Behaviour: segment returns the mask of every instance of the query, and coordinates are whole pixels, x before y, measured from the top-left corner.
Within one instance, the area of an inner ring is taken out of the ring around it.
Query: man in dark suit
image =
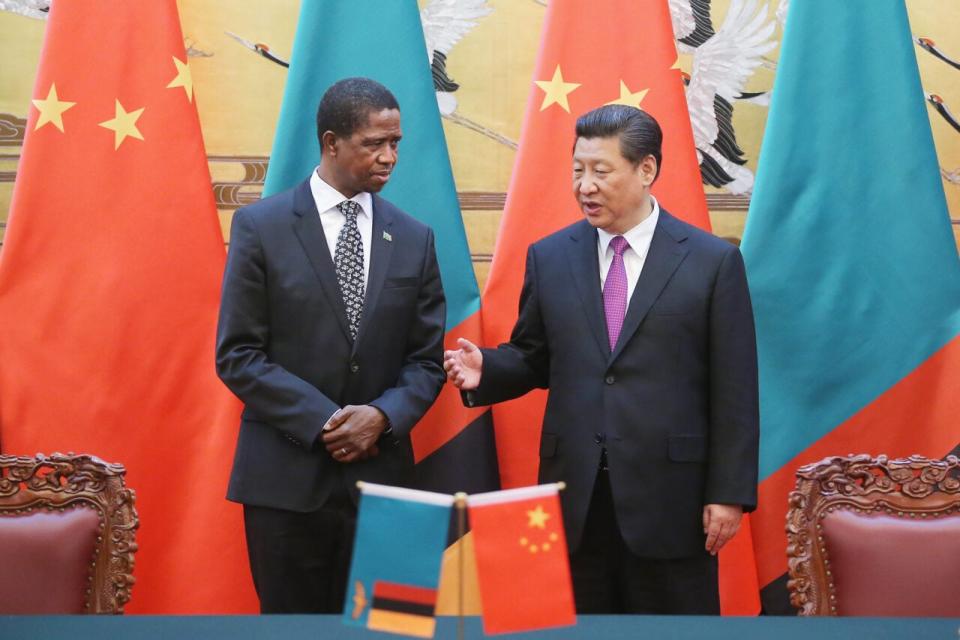
[[[540,482],[566,481],[562,499],[577,610],[582,613],[719,614],[716,553],[737,530],[742,513],[756,506],[758,439],[758,396],[755,333],[743,262],[737,248],[668,214],[649,193],[661,165],[661,130],[653,117],[636,108],[610,104],[579,117],[573,159],[573,191],[586,218],[530,246],[518,318],[509,343],[483,350],[463,339],[458,350],[446,352],[444,367],[469,404],[489,404],[514,398],[534,388],[549,388],[540,446]]]
[[[377,195],[395,166],[401,133],[399,105],[384,86],[365,78],[350,78],[334,84],[322,97],[317,116],[322,161],[310,177],[294,188],[238,210],[233,219],[217,337],[217,370],[222,380],[245,404],[227,498],[243,504],[249,560],[262,612],[338,612],[343,608],[356,514],[354,489],[357,479],[402,486],[411,484],[414,464],[409,432],[433,403],[443,383],[442,358],[445,304],[431,230]]]

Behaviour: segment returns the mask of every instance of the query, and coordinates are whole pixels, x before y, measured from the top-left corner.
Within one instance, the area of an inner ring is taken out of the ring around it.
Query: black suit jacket
[[[444,381],[442,362],[445,305],[432,231],[382,198],[373,195],[373,228],[369,274],[357,341],[352,344],[335,270],[308,180],[294,188],[238,210],[233,219],[218,328],[216,360],[219,377],[245,403],[227,498],[247,504],[303,511],[319,508],[336,488],[354,486],[357,479],[404,485],[412,483],[413,459],[409,431],[433,403]],[[348,404],[371,404],[388,416],[393,433],[380,439],[380,455],[365,462],[338,464],[316,440],[324,424],[337,409]]]
[[[566,481],[568,488],[561,495],[570,550],[579,545],[603,445],[608,451],[610,480],[620,529],[632,553],[648,557],[681,557],[702,553],[705,540],[702,528],[702,506],[709,503],[741,504],[748,510],[755,507],[758,466],[758,396],[756,349],[753,317],[742,258],[736,247],[679,220],[662,209],[648,255],[630,302],[618,342],[611,354],[607,336],[599,274],[596,230],[583,220],[530,246],[518,320],[509,343],[483,351],[483,372],[479,389],[465,396],[468,403],[491,404],[518,396],[537,386],[550,388],[541,438],[539,481]]]

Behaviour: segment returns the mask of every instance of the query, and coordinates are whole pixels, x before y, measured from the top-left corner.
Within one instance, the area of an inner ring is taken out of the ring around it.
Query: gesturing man
[[[649,193],[661,167],[662,130],[653,118],[635,107],[609,104],[578,118],[573,156],[573,194],[586,218],[539,241],[529,247],[518,318],[509,343],[484,350],[461,338],[459,350],[445,352],[444,368],[469,405],[502,402],[537,388],[549,388],[540,446],[540,482],[565,481],[569,487],[562,495],[577,610],[581,613],[715,614],[719,612],[716,553],[736,531],[743,511],[755,508],[758,470],[758,389],[754,325],[743,261],[737,248],[670,215]]]

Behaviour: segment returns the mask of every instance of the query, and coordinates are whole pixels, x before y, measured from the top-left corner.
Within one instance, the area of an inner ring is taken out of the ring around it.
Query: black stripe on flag
[[[434,613],[434,605],[430,604],[424,604],[407,601],[390,599],[379,597],[374,597],[372,604],[372,609],[432,617]]]

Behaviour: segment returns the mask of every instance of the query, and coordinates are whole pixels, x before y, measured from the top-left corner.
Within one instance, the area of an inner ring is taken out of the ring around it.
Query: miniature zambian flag
[[[488,634],[524,631],[575,624],[576,620],[568,557],[557,484],[551,484],[472,495],[467,498],[471,530],[474,538],[476,561],[483,611],[484,632]]]
[[[353,626],[363,626],[375,630],[427,638],[433,637],[435,628],[435,611],[442,558],[447,541],[453,496],[368,483],[362,483],[361,496],[349,586],[343,616],[344,623]]]

